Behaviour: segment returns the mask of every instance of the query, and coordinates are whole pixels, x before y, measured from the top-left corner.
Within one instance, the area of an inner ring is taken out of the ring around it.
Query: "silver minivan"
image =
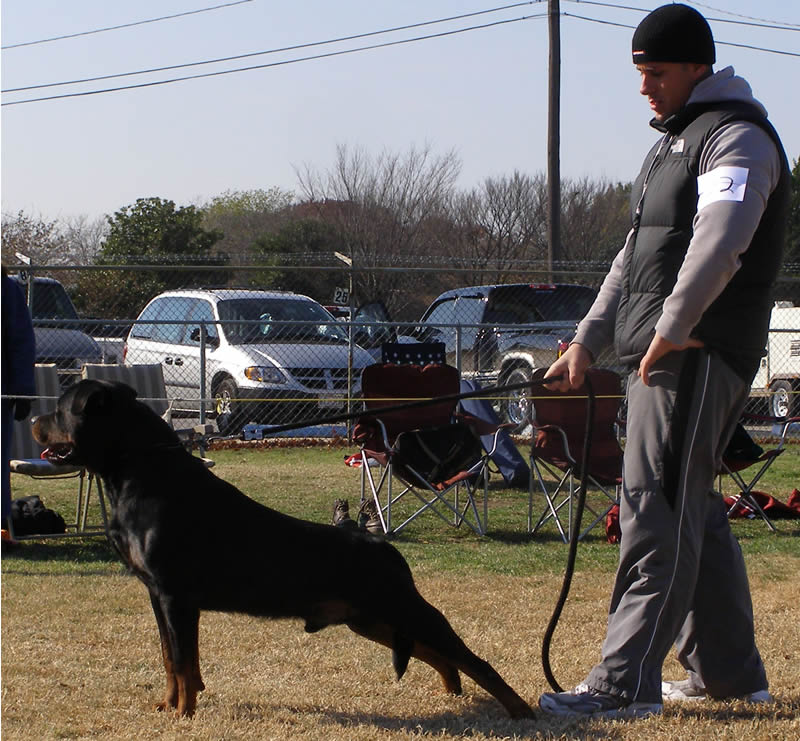
[[[214,400],[208,409],[215,414],[222,434],[236,434],[248,422],[277,425],[344,410],[349,400],[360,393],[361,368],[373,362],[372,356],[356,344],[353,349],[351,366],[347,329],[317,302],[308,297],[284,291],[221,289],[217,290],[178,290],[161,293],[146,305],[130,331],[124,349],[124,364],[162,363],[168,395],[175,411],[199,411],[202,345],[205,349],[205,375],[206,397]]]

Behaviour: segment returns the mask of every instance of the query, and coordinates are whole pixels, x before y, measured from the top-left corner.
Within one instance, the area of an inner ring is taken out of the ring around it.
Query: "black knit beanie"
[[[709,24],[700,13],[687,5],[674,3],[657,8],[645,17],[635,31],[632,41],[633,64],[640,64],[650,62],[676,62],[712,64],[716,61],[714,41]]]

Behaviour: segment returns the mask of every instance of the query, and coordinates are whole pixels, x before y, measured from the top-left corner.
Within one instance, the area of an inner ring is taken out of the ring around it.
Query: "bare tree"
[[[455,182],[460,170],[460,161],[453,151],[436,157],[428,147],[421,149],[412,148],[402,155],[385,151],[374,157],[361,150],[338,145],[334,167],[322,174],[307,167],[298,174],[301,189],[309,204],[316,206],[318,217],[332,224],[343,239],[356,268],[418,264],[421,257],[441,252],[442,224],[449,221],[449,208]],[[382,298],[393,312],[402,308],[411,288],[408,274],[386,271],[356,272],[356,287],[360,300]],[[403,294],[396,290],[402,279]]]
[[[605,180],[593,181],[588,178],[577,180],[566,180],[562,182],[562,256],[565,261],[585,263],[590,262],[609,262],[621,247],[630,225],[630,186],[621,184],[614,185]]]
[[[458,227],[458,243],[454,245],[455,253],[479,272],[474,280],[502,282],[509,279],[509,274],[519,262],[543,259],[546,251],[546,178],[541,174],[531,177],[515,172],[510,177],[486,178],[478,187],[457,197],[455,202],[454,219]],[[495,272],[487,276],[486,268]]]
[[[106,217],[99,217],[91,220],[86,214],[65,219],[62,224],[61,230],[66,247],[70,262],[79,265],[87,265],[93,263],[100,250],[104,239],[108,232],[108,223]]]
[[[2,218],[2,260],[4,264],[15,264],[19,262],[18,253],[30,258],[33,264],[57,264],[69,262],[69,256],[65,249],[65,240],[57,221],[45,221],[41,216],[36,217],[21,210],[15,214],[3,213]]]

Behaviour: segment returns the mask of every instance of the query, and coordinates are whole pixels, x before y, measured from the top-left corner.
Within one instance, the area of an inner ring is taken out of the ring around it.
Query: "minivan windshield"
[[[218,303],[219,317],[222,323],[221,328],[229,343],[234,345],[285,342],[337,342],[348,342],[347,332],[321,305],[309,300],[283,298],[258,298],[225,299]],[[303,322],[295,324],[285,322]]]

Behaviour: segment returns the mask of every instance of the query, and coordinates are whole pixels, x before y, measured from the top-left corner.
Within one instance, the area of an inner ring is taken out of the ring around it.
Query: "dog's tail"
[[[412,655],[415,641],[399,631],[395,630],[392,643],[392,663],[396,673],[398,681],[402,678],[408,666],[409,661]]]

